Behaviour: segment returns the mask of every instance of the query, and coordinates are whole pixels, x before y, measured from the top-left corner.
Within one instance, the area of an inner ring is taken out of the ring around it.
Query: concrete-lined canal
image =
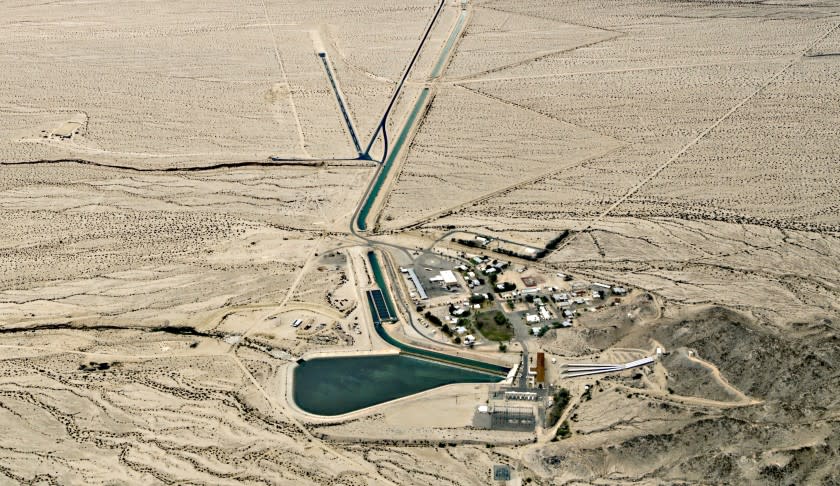
[[[306,412],[319,415],[332,416],[343,414],[445,385],[456,383],[492,383],[501,381],[510,369],[504,366],[409,345],[389,335],[383,323],[396,321],[396,309],[384,277],[383,271],[375,252],[369,251],[368,257],[377,288],[367,293],[367,301],[373,318],[375,331],[383,340],[400,350],[400,355],[317,358],[299,362],[293,372],[292,399],[299,408]],[[430,95],[429,88],[424,88],[414,104],[390,151],[386,155],[359,209],[354,223],[359,230],[366,232],[371,211],[389,176],[391,170],[419,117],[426,106]],[[466,12],[462,11],[431,73],[432,79],[440,76],[448,56],[466,22]],[[329,66],[324,60],[325,70],[331,75]],[[340,106],[342,101],[335,87]],[[350,127],[349,119],[345,114],[346,121]]]
[[[440,56],[433,69],[431,74],[431,78],[435,78],[439,77],[450,52],[460,34],[466,20],[467,12],[463,10],[460,13],[458,20],[455,27],[449,37]]]
[[[367,220],[371,210],[389,174],[394,162],[402,147],[409,135],[418,115],[423,108],[429,95],[429,88],[424,88],[415,104],[386,159],[382,164],[362,206],[359,211],[357,217],[356,224],[359,230],[363,231],[367,231]]]
[[[392,148],[388,153],[380,168],[374,181],[369,190],[356,218],[356,227],[362,231],[366,231],[368,227],[368,218],[372,208],[380,192],[386,181],[394,163],[411,131],[419,115],[425,107],[429,92],[429,88],[424,88],[414,105]],[[436,78],[441,75],[449,55],[465,24],[467,17],[467,11],[461,11],[455,26],[447,40],[431,73],[430,79]]]
[[[509,368],[504,366],[434,351],[409,345],[402,342],[389,335],[379,319],[374,318],[374,323],[377,333],[384,340],[404,353],[438,361],[494,374],[500,378],[508,372]],[[388,291],[382,270],[375,252],[369,251],[368,256],[375,280],[392,315],[394,315],[393,302]]]
[[[369,301],[377,334],[384,340],[401,351],[399,355],[319,358],[298,363],[293,375],[293,399],[296,405],[306,412],[319,415],[338,415],[453,383],[493,383],[501,381],[510,369],[504,366],[407,345],[388,334],[372,301]],[[375,252],[369,251],[368,256],[375,281],[381,292],[383,312],[395,316],[394,304],[388,291],[383,272]]]

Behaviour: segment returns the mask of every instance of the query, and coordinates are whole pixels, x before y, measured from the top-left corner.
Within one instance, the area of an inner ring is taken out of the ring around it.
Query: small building
[[[622,296],[627,294],[627,290],[625,288],[621,287],[613,287],[611,292],[615,295]]]
[[[506,400],[521,400],[534,401],[538,399],[538,394],[535,392],[511,391],[507,391],[503,393]]]
[[[464,337],[463,344],[466,346],[471,346],[476,343],[476,338],[472,335],[468,335]]]
[[[552,317],[551,313],[549,312],[545,306],[541,306],[539,309],[539,314],[542,320],[550,320]]]
[[[536,383],[545,383],[545,356],[543,352],[538,352],[537,355],[536,365],[535,369],[536,373],[535,379]]]
[[[420,299],[423,300],[427,300],[428,296],[413,268],[402,269],[401,267],[401,271],[408,274],[409,277],[416,289]]]
[[[594,282],[591,286],[591,290],[597,292],[603,292],[606,296],[607,294],[608,296],[611,291],[611,286],[606,284]]]
[[[527,323],[539,323],[540,321],[540,317],[536,314],[526,314],[525,318]]]
[[[443,282],[448,285],[457,283],[457,279],[453,271],[449,270],[444,270],[439,273]]]

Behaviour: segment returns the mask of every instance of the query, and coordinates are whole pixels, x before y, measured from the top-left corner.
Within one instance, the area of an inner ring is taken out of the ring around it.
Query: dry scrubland
[[[367,169],[249,169],[171,174],[129,172],[64,163],[51,165],[1,167],[0,211],[4,224],[0,315],[4,324],[72,322],[160,325],[168,321],[171,325],[206,324],[206,320],[223,309],[262,301],[279,302],[323,233],[345,227],[362,185],[372,173]]]
[[[0,62],[8,68],[0,71],[0,159],[7,161],[71,158],[148,167],[193,166],[216,162],[264,159],[270,155],[321,158],[356,156],[317,51],[327,51],[362,139],[368,139],[435,5],[429,1],[401,3],[397,6],[383,6],[378,2],[300,2],[296,4],[258,1],[224,2],[122,2],[102,5],[76,1],[36,5],[16,1],[4,2],[0,19],[4,47],[0,52]],[[78,132],[69,140],[43,137],[70,121],[79,121]]]
[[[367,319],[356,297],[369,282],[360,249],[347,249],[349,219],[374,171],[371,167],[248,167],[200,171],[120,170],[102,164],[146,170],[262,160],[271,155],[318,159],[356,156],[316,51],[325,49],[362,143],[366,142],[436,6],[434,1],[382,2],[169,1],[38,4],[12,0],[0,6],[0,217],[0,425],[0,476],[13,483],[273,484],[486,484],[491,464],[507,463],[538,484],[834,484],[838,461],[838,315],[840,311],[840,181],[837,168],[840,136],[840,6],[835,2],[479,1],[470,4],[466,28],[441,79],[426,79],[460,11],[454,5],[444,9],[388,122],[392,142],[424,85],[432,91],[432,102],[398,168],[378,222],[384,230],[416,225],[433,237],[454,224],[538,246],[564,229],[579,230],[545,261],[550,268],[643,289],[618,307],[582,317],[577,327],[549,331],[538,344],[558,360],[632,360],[659,343],[671,352],[649,373],[565,383],[571,390],[571,439],[521,446],[448,445],[491,435],[467,428],[475,387],[445,390],[334,425],[300,423],[285,399],[289,363],[308,352],[361,350],[377,345],[345,324]],[[69,157],[92,163],[26,163]],[[288,327],[294,317],[313,321],[310,329]],[[420,232],[393,241],[428,243]],[[42,136],[75,132],[69,140]]]
[[[582,399],[570,414],[574,438],[524,453],[528,465],[556,482],[678,482],[832,483],[838,463],[836,401],[837,324],[840,313],[840,180],[837,169],[840,134],[840,5],[830,1],[811,5],[677,2],[490,2],[475,8],[472,21],[407,158],[379,223],[386,229],[417,223],[435,235],[451,227],[468,227],[532,244],[546,241],[563,229],[581,230],[547,259],[552,267],[592,278],[642,287],[667,300],[662,318],[647,313],[629,320],[622,309],[570,331],[551,331],[541,340],[546,349],[566,359],[611,359],[617,348],[649,348],[652,338],[674,352],[662,362],[663,376],[601,380],[590,400]],[[469,34],[508,39],[506,56],[525,38],[514,27],[522,15],[532,18],[535,36],[546,21],[570,24],[605,35],[577,49],[533,52],[531,59],[500,56],[500,48],[483,54]],[[560,123],[590,134],[591,150],[603,149],[603,155],[575,160],[567,143],[575,138],[550,136]],[[435,111],[448,111],[453,124],[442,130]],[[534,145],[498,133],[530,132]],[[458,179],[452,160],[463,155],[466,175]],[[482,126],[484,149],[474,155],[475,131]],[[534,169],[534,152],[547,161],[545,175]],[[482,117],[496,109],[506,114],[489,122]],[[446,188],[430,198],[428,186]],[[496,153],[519,154],[497,162]]]
[[[619,3],[593,10],[580,1],[559,5],[489,2],[474,11],[474,31],[521,40],[514,27],[522,15],[537,17],[534,36],[546,21],[574,24],[610,36],[573,50],[535,53],[530,61],[500,63],[488,52],[486,64],[502,67],[451,78],[451,85],[443,86],[412,148],[381,223],[385,228],[403,221],[427,222],[427,227],[471,226],[501,233],[518,232],[521,241],[563,229],[585,230],[549,258],[556,266],[648,288],[676,301],[688,303],[720,302],[749,309],[781,321],[813,312],[838,312],[838,248],[840,179],[836,169],[840,136],[840,72],[835,55],[840,41],[836,5],[829,3],[807,8],[794,5],[698,4],[662,2]],[[439,146],[473,145],[469,130],[484,121],[458,106],[473,97],[506,109],[507,119],[491,123],[496,127],[524,112],[516,127],[538,141],[560,123],[591,134],[592,151],[615,149],[604,155],[575,161],[566,146],[571,137],[552,137],[548,143],[522,144],[522,138],[487,137],[485,143],[497,152],[522,153],[495,165],[487,149],[471,163],[480,173],[458,180],[438,198],[422,198],[427,189],[418,180],[432,181],[432,174],[450,174],[448,158],[470,152],[468,147],[448,151],[447,157],[422,157],[430,138]],[[434,124],[436,108],[464,115],[461,129],[447,131]],[[537,152],[558,171],[528,179],[531,152]],[[462,49],[450,64],[456,66]],[[486,26],[496,19],[496,29]]]

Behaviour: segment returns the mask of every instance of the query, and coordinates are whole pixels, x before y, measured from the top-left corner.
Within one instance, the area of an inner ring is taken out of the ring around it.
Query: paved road
[[[386,129],[387,118],[390,113],[403,86],[430,33],[447,0],[441,0],[439,5],[408,65],[389,102],[376,130],[372,135],[370,140],[365,150],[364,155],[369,157],[369,153],[381,130],[384,133]],[[384,161],[387,156],[387,141],[386,142],[386,148],[381,160]]]

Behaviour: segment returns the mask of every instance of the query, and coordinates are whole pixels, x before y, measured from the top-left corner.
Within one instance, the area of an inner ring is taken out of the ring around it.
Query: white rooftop
[[[440,272],[440,275],[445,283],[448,284],[452,284],[457,283],[457,279],[453,271],[449,270],[444,270]]]

